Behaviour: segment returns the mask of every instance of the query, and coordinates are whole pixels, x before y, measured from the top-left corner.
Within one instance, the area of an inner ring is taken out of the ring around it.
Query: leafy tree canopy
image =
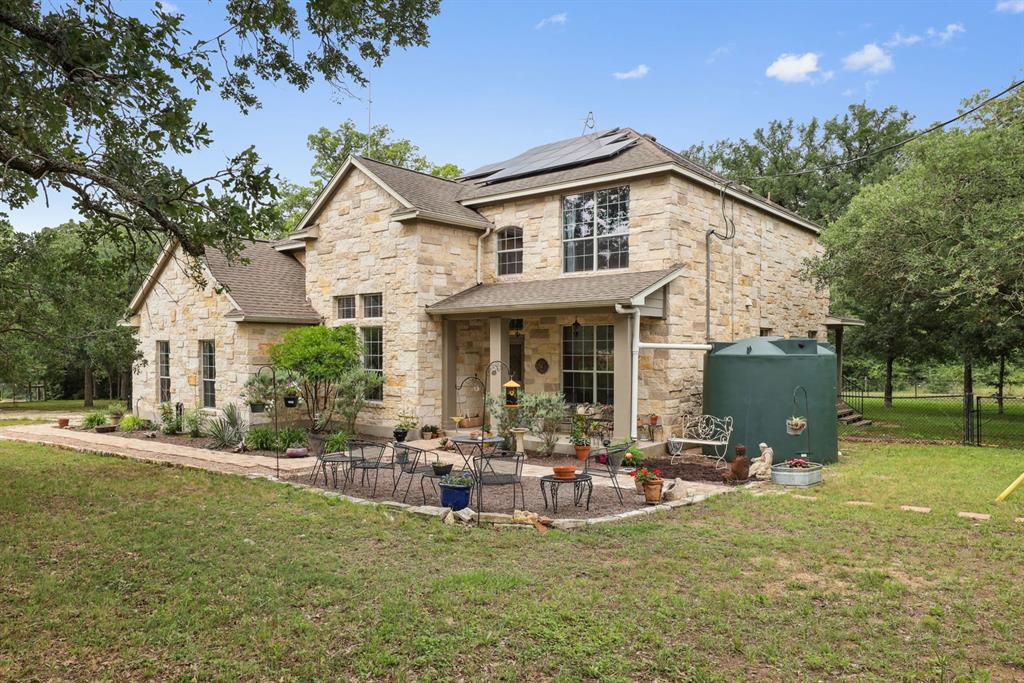
[[[208,125],[195,117],[195,93],[213,90],[245,112],[261,105],[253,89],[257,80],[285,81],[304,90],[319,76],[340,89],[347,83],[365,84],[362,64],[380,65],[392,48],[427,44],[427,20],[439,11],[439,0],[308,0],[297,7],[289,0],[226,0],[223,25],[195,40],[183,27],[183,16],[158,4],[147,20],[120,14],[108,0],[44,3],[27,0],[9,0],[0,5],[0,158],[4,164],[0,181],[0,201],[17,209],[48,189],[71,191],[76,208],[89,219],[93,231],[123,229],[136,239],[145,235],[160,243],[174,237],[192,257],[202,255],[205,246],[216,246],[230,256],[237,255],[243,239],[275,231],[279,218],[274,180],[251,146],[228,159],[224,168],[205,177],[190,177],[167,160],[209,147],[214,137]]]
[[[790,173],[810,168],[819,168],[851,160],[909,137],[912,115],[893,106],[878,110],[863,104],[849,106],[847,113],[821,122],[815,117],[805,123],[796,124],[792,119],[771,121],[766,127],[755,129],[751,139],[725,140],[692,146],[684,154],[729,178],[750,186],[754,191],[812,220],[826,224],[838,218],[852,198],[865,186],[884,180],[897,169],[897,158],[893,155],[878,155],[821,172],[771,178],[757,178],[761,176]]]

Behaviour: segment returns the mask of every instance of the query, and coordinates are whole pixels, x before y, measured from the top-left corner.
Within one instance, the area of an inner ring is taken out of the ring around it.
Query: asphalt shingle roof
[[[637,272],[621,272],[538,280],[481,284],[453,295],[427,307],[428,313],[466,313],[490,310],[520,310],[550,308],[611,306],[617,303],[628,304],[631,299],[661,280],[678,271],[678,267],[664,270]]]
[[[476,224],[483,229],[491,225],[486,219],[474,210],[459,204],[457,200],[462,187],[456,182],[373,160],[359,155],[358,160],[382,181],[417,209],[433,214],[441,218],[449,218]]]
[[[274,250],[274,242],[257,241],[246,244],[240,256],[249,262],[229,264],[222,252],[211,247],[206,250],[206,263],[217,283],[225,288],[241,309],[239,313],[246,320],[270,320],[300,323],[319,323],[321,318],[306,299],[304,266],[291,256]]]

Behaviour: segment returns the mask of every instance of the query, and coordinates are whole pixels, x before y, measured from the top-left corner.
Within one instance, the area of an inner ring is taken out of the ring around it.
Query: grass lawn
[[[882,397],[868,397],[864,399],[863,415],[874,422],[871,426],[840,426],[841,435],[864,437],[889,437],[906,440],[916,440],[960,442],[963,438],[963,405],[961,397],[909,397],[895,396],[892,406],[886,407]],[[994,445],[1024,447],[1024,399],[1007,399],[1004,403],[1004,413],[999,415],[996,400],[987,398],[982,401],[982,441],[984,445]]]
[[[353,505],[275,484],[0,441],[0,680],[48,679],[501,680],[954,680],[1021,680],[1024,676],[1024,523],[1024,490],[999,506],[992,499],[1024,469],[1024,458],[1014,452],[953,447],[845,445],[843,464],[827,469],[827,483],[807,493],[819,499],[737,493],[649,521],[604,526],[576,534],[464,529]],[[977,524],[954,516],[958,509],[993,513],[992,521]],[[929,515],[898,511],[899,503],[934,507]],[[875,501],[874,507],[848,507],[847,500]]]
[[[83,400],[79,399],[57,399],[44,401],[21,401],[13,402],[6,400],[0,403],[0,411],[26,411],[30,410],[49,411],[64,411],[73,410],[77,411],[92,410],[103,410],[116,401],[109,399],[95,399],[93,408],[85,408]]]
[[[31,424],[52,424],[52,422],[47,420],[21,418],[11,419],[0,417],[0,427]]]

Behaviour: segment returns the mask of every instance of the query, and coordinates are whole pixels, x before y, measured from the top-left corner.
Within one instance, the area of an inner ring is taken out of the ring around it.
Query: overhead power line
[[[894,143],[851,159],[836,162],[802,170],[773,174],[740,177],[740,181],[755,180],[764,180],[777,178],[798,176],[811,173],[816,173],[851,164],[864,159],[896,149],[968,116],[993,101],[997,100],[1020,86],[1024,85],[1024,81],[1018,81],[996,94],[986,99],[977,105],[946,121],[934,125],[902,141]]]

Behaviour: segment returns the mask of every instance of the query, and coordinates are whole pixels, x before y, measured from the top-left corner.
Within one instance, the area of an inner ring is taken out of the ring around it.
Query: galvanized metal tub
[[[796,468],[790,467],[784,463],[771,466],[772,475],[770,480],[774,483],[786,486],[804,487],[816,485],[822,482],[823,465],[818,463],[808,463],[807,467]]]

